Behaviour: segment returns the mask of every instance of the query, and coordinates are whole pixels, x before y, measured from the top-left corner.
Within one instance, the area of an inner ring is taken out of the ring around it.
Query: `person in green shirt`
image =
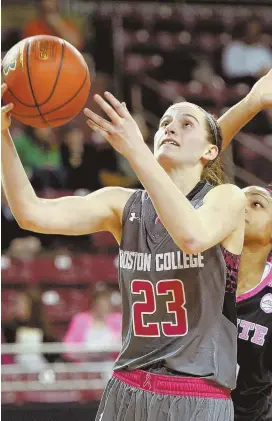
[[[58,169],[61,164],[61,160],[56,136],[50,128],[41,129],[37,128],[26,127],[24,133],[14,138],[17,150],[24,167],[28,172],[37,169]]]
[[[62,164],[61,157],[59,149],[58,140],[54,132],[49,128],[39,129],[41,128],[36,128],[26,127],[23,133],[17,136],[14,136],[14,140],[18,154],[35,190],[46,188],[46,187],[59,188],[63,186],[62,177],[62,172],[61,168]]]

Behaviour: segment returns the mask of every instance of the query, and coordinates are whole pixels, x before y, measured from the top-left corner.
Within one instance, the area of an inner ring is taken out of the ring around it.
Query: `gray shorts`
[[[130,372],[115,372],[108,384],[106,388],[100,404],[96,418],[96,421],[233,421],[234,417],[233,412],[233,405],[230,396],[230,391],[219,387],[204,379],[156,374],[147,371],[137,370]]]

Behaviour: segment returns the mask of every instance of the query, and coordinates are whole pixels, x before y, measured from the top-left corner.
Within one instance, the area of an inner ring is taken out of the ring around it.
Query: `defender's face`
[[[265,245],[272,241],[272,199],[270,193],[266,189],[259,187],[255,186],[251,186],[244,189],[243,190],[247,198],[247,203],[245,213],[245,241],[260,243],[260,244]]]
[[[208,145],[205,120],[205,115],[200,109],[193,104],[184,102],[182,103],[175,104],[168,108],[160,121],[160,123],[154,139],[154,156],[159,161],[162,166],[177,165],[178,163],[187,164],[193,164],[199,161]]]

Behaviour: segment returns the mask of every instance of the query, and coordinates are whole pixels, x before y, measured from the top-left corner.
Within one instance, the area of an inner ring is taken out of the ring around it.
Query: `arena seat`
[[[91,293],[89,288],[80,288],[73,286],[74,287],[56,288],[46,288],[42,293],[44,308],[50,322],[66,322],[70,321],[75,314],[89,310]]]
[[[2,284],[14,284],[35,283],[36,279],[35,272],[36,262],[31,260],[29,261],[24,261],[7,256],[3,255],[1,258],[1,264]]]
[[[35,263],[36,267],[37,275],[40,282],[45,283],[61,283],[70,284],[68,283],[76,284],[79,279],[79,272],[78,267],[74,265],[72,256],[67,255],[59,255],[52,258],[41,258],[37,259]]]
[[[115,250],[115,252],[118,248],[118,246],[116,240],[113,235],[109,232],[98,232],[91,235],[91,237],[92,243],[96,250],[101,253],[105,252],[109,252],[111,250]]]

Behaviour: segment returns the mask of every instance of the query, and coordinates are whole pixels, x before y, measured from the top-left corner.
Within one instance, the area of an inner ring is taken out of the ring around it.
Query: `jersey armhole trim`
[[[238,296],[237,295],[236,301],[237,303],[250,298],[258,293],[267,286],[270,285],[272,286],[272,264],[269,262],[267,262],[265,267],[263,276],[261,281],[256,286],[249,290]],[[266,273],[266,271],[268,266],[268,273]]]
[[[141,190],[135,190],[130,197],[126,203],[124,209],[123,208],[122,221],[122,229],[127,219],[131,208],[134,204],[134,203],[137,199],[140,193],[141,195],[143,191]]]

